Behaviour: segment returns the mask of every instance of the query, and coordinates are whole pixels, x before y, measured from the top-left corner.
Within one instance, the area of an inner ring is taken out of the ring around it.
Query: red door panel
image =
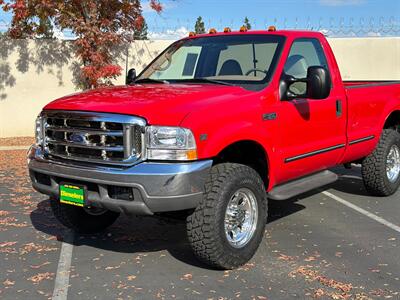
[[[287,101],[285,95],[280,95],[282,99],[279,104],[279,144],[277,148],[280,149],[279,168],[276,178],[278,184],[285,181],[331,167],[338,163],[343,155],[346,148],[346,98],[339,78],[334,73],[332,88],[330,94],[327,98],[319,100],[306,98],[306,83],[296,83],[289,88],[292,93],[303,96]],[[328,61],[323,48],[319,40],[315,38],[301,38],[293,41],[282,72],[282,78],[293,77],[299,79],[303,79],[307,77],[308,68],[312,66],[321,66],[330,71],[331,69],[337,72],[332,66],[332,62]]]
[[[337,115],[336,101],[341,99],[333,96],[323,100],[298,99],[282,102],[279,115],[279,122],[281,125],[279,129],[281,156],[280,161],[281,165],[281,169],[279,181],[284,181],[321,170],[336,165],[344,153],[346,142],[346,124],[344,114]],[[342,101],[342,111],[345,111],[345,101]]]

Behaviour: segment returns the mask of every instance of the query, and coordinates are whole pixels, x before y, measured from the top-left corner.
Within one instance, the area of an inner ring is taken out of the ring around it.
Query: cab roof
[[[249,30],[245,31],[237,31],[223,32],[225,31],[213,33],[197,34],[188,37],[185,39],[193,39],[203,37],[225,36],[234,35],[276,35],[295,38],[308,37],[320,38],[325,36],[321,32],[306,30],[277,30],[273,31],[269,30]]]

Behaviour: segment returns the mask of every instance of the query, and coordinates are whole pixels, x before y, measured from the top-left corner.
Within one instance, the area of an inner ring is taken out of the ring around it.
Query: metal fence
[[[265,18],[262,20],[250,20],[253,29],[265,29],[270,25],[274,25],[279,29],[302,29],[320,31],[330,37],[355,37],[378,36],[385,36],[396,37],[400,36],[400,16],[383,16],[381,17],[361,18],[357,19],[353,18],[321,18],[317,19],[309,17],[304,17],[292,19],[285,18],[281,19],[277,18]],[[148,27],[148,35],[150,39],[176,39],[186,35],[194,29],[195,19],[172,19],[159,16],[147,19]],[[213,20],[204,18],[205,29],[214,28],[221,30],[226,27],[230,27],[235,30],[244,24],[239,20],[229,20],[225,19]],[[10,25],[9,22],[0,19],[0,32],[6,32]],[[69,31],[64,31],[60,37],[68,39],[73,38],[73,34]]]
[[[378,36],[400,36],[400,16],[389,16],[391,17],[367,18],[362,18],[358,19],[352,18],[321,18],[317,19],[309,17],[291,19],[285,18],[281,19],[277,18],[265,18],[262,20],[250,20],[253,29],[264,29],[271,25],[275,26],[279,29],[300,29],[320,31],[331,37],[355,37]],[[146,21],[149,23],[149,31],[164,34],[182,31],[186,29],[189,31],[194,30],[195,20],[183,19],[172,20],[168,19],[155,18]],[[229,27],[238,29],[244,24],[239,20],[228,20],[224,19],[214,20],[204,18],[204,21],[206,29],[215,28],[222,31],[224,27]]]

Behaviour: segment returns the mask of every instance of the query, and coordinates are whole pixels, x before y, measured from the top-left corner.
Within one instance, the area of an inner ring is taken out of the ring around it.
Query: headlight
[[[43,119],[40,115],[36,118],[35,125],[35,137],[36,145],[42,146],[43,144],[44,136]]]
[[[193,134],[189,129],[178,127],[150,126],[147,129],[147,156],[149,159],[162,160],[193,160],[197,159],[197,152],[195,140]]]

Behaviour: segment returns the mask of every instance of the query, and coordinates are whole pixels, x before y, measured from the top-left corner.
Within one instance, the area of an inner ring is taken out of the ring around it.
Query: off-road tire
[[[81,233],[87,234],[100,232],[104,230],[115,222],[119,215],[119,213],[107,210],[103,214],[97,215],[93,215],[88,213],[81,207],[60,203],[59,199],[55,198],[50,198],[50,205],[54,214],[58,221],[66,227],[76,232]]]
[[[364,159],[362,165],[362,177],[366,189],[371,195],[378,196],[388,196],[394,194],[397,190],[400,184],[400,175],[394,183],[389,181],[386,171],[386,162],[387,156],[392,146],[397,145],[400,149],[400,135],[397,131],[390,129],[385,129],[382,133],[378,144],[372,154],[371,154]]]
[[[201,202],[192,214],[187,217],[187,233],[189,242],[197,258],[208,265],[218,269],[231,269],[239,267],[249,261],[253,256],[258,248],[263,237],[267,220],[267,197],[264,184],[258,173],[253,169],[244,165],[232,163],[222,163],[212,167],[210,174],[205,186],[205,194]],[[226,209],[229,201],[232,196],[239,188],[246,188],[251,190],[254,194],[256,198],[258,209],[258,215],[257,226],[251,239],[241,248],[235,248],[230,245],[225,234],[224,223]]]

